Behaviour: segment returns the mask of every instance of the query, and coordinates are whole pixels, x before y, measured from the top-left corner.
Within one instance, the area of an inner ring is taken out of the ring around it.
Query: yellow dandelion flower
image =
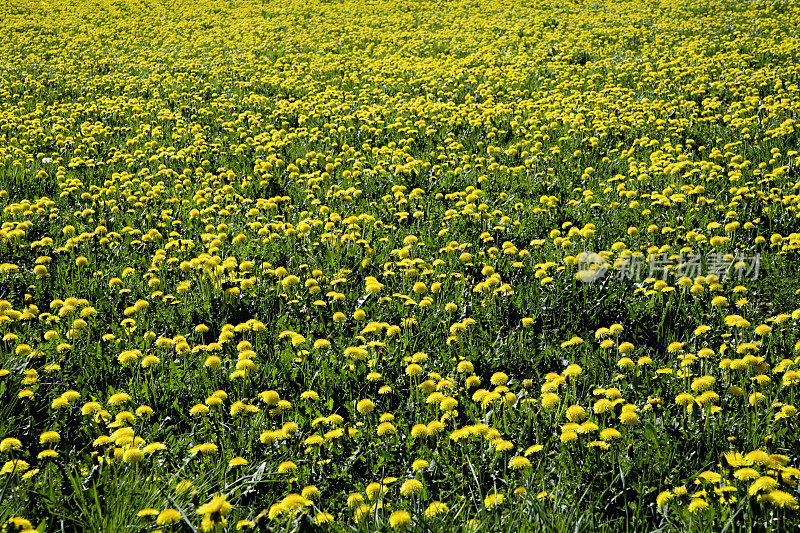
[[[552,409],[560,403],[560,398],[556,393],[548,392],[541,395],[541,404],[543,408],[548,409]]]
[[[40,436],[40,444],[44,445],[47,444],[55,444],[59,442],[61,438],[58,432],[54,431],[45,431]]]
[[[485,508],[490,509],[497,506],[501,505],[505,500],[505,495],[498,493],[494,493],[486,496],[484,500],[484,504]]]
[[[26,461],[19,459],[11,460],[6,462],[0,470],[0,475],[7,474],[15,474],[22,473],[28,470],[31,466]]]
[[[514,456],[509,461],[509,467],[513,470],[523,470],[531,467],[531,463],[526,457],[522,456]]]
[[[423,488],[423,484],[419,480],[415,479],[409,479],[401,484],[400,490],[400,494],[404,496],[408,496],[417,495],[421,492]]]
[[[586,410],[582,407],[578,405],[573,405],[567,408],[566,415],[567,419],[572,422],[580,422],[586,419],[587,415]]]
[[[122,458],[123,462],[129,464],[136,464],[140,462],[144,459],[145,455],[143,451],[139,449],[132,448],[125,451]]]
[[[281,463],[278,467],[278,473],[283,474],[292,473],[296,471],[298,467],[294,462],[290,461],[286,461]]]
[[[118,406],[123,404],[131,400],[131,396],[124,392],[120,392],[109,396],[108,403],[113,406]]]
[[[490,381],[492,385],[496,386],[500,386],[505,385],[508,381],[508,377],[506,373],[500,372],[496,372],[491,376]]]
[[[375,404],[369,399],[361,399],[357,404],[356,408],[359,413],[364,414],[368,414],[372,412],[375,408]]]
[[[415,472],[422,470],[426,468],[430,465],[429,461],[422,459],[416,459],[412,464],[412,470]]]
[[[317,512],[314,516],[314,521],[319,525],[325,524],[332,523],[334,519],[333,515],[331,513],[323,512]]]
[[[709,504],[705,499],[701,498],[693,498],[688,505],[689,512],[694,513],[699,513],[704,511],[709,508]]]
[[[434,501],[429,504],[424,513],[425,517],[430,519],[442,514],[446,514],[449,510],[449,507],[445,504],[438,501]]]
[[[394,435],[396,431],[395,426],[390,422],[383,422],[378,425],[376,431],[378,436]]]
[[[798,502],[796,497],[789,493],[779,490],[773,490],[767,494],[765,499],[773,506],[781,508],[788,508],[794,510],[798,510]]]
[[[212,515],[217,515],[224,517],[228,515],[232,509],[231,504],[227,500],[225,494],[217,494],[208,502],[198,507],[197,512],[198,514],[207,516]]]
[[[663,491],[658,494],[656,498],[656,503],[659,508],[664,508],[674,497],[673,492],[666,490],[668,491]]]
[[[12,437],[8,437],[0,441],[0,452],[8,452],[22,447],[22,443],[19,439]]]
[[[201,443],[190,448],[189,453],[193,454],[196,453],[200,453],[206,455],[214,454],[218,452],[218,446],[213,443]]]
[[[364,504],[365,500],[362,494],[358,493],[353,493],[348,496],[347,501],[347,506],[352,509]]]
[[[770,492],[778,488],[778,483],[776,479],[770,476],[761,476],[752,483],[748,489],[748,494],[752,496],[757,494]]]
[[[410,529],[412,523],[411,516],[407,511],[399,510],[392,513],[389,518],[389,523],[391,528],[398,531],[404,531]]]

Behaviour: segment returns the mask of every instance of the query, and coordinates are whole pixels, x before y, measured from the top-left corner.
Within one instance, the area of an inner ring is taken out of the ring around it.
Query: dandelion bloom
[[[378,436],[382,436],[391,435],[395,434],[396,430],[395,426],[390,422],[383,422],[378,425],[376,432]]]
[[[375,408],[375,404],[369,399],[361,399],[357,404],[356,408],[359,413],[364,414],[368,414],[372,412]]]
[[[283,474],[295,472],[297,470],[297,466],[294,462],[290,461],[286,461],[281,463],[278,467],[278,473]]]
[[[392,528],[399,531],[405,531],[411,527],[411,515],[407,511],[399,510],[392,513],[389,518],[389,523]]]
[[[490,381],[492,385],[496,386],[500,386],[505,385],[508,381],[508,377],[506,373],[500,372],[496,372],[491,376]]]
[[[614,428],[606,428],[600,432],[600,440],[605,441],[609,441],[618,439],[622,436],[620,432]]]
[[[123,462],[130,464],[136,464],[140,462],[144,459],[145,455],[143,451],[135,448],[131,448],[133,449],[126,450],[123,455]]]
[[[715,484],[719,483],[722,479],[721,475],[715,472],[711,471],[705,471],[700,473],[697,477],[702,480],[709,483]]]
[[[426,424],[415,424],[411,429],[410,434],[412,438],[424,438],[429,436],[428,430]]]
[[[578,439],[578,433],[575,431],[563,431],[559,437],[561,442],[565,444],[573,442]]]
[[[305,391],[300,395],[301,399],[307,400],[310,401],[315,401],[319,400],[319,394],[312,390],[308,390],[310,391]]]
[[[614,403],[610,400],[606,398],[601,398],[594,403],[593,410],[596,414],[603,414],[612,411],[614,408]]]
[[[40,443],[44,445],[45,444],[55,444],[59,442],[61,438],[58,432],[54,431],[45,431],[40,436]]]
[[[282,500],[281,499],[280,505],[284,512],[289,512],[301,509],[305,507],[311,506],[313,502],[300,494],[293,493],[288,495]]]
[[[531,455],[538,452],[543,450],[544,446],[540,444],[535,444],[526,449],[524,453],[525,456]]]
[[[230,503],[226,501],[226,496],[223,494],[217,494],[208,502],[197,508],[197,513],[205,515],[217,513],[223,516],[227,515],[231,511],[232,507]]]
[[[429,461],[422,459],[416,459],[412,464],[412,470],[415,472],[422,470],[426,468],[430,465]]]
[[[490,494],[485,497],[484,501],[484,505],[488,510],[503,503],[506,497],[502,494]]]
[[[363,504],[365,500],[362,494],[358,493],[353,493],[348,496],[347,501],[347,506],[352,509],[357,507]]]
[[[424,513],[427,518],[432,518],[440,514],[444,514],[449,511],[449,507],[444,503],[437,501],[433,501],[427,508]]]
[[[618,360],[617,365],[620,369],[627,370],[634,368],[635,364],[633,360],[631,358],[627,357],[623,357]]]
[[[153,453],[157,451],[162,451],[167,449],[166,445],[160,442],[155,442],[145,446],[142,450],[145,454],[149,454]]]
[[[218,450],[218,446],[213,443],[203,443],[194,446],[188,451],[191,453],[199,453],[207,455],[216,453]]]
[[[634,345],[632,343],[628,342],[624,342],[619,345],[618,350],[619,352],[623,354],[627,354],[632,353],[634,349]]]
[[[688,506],[689,512],[693,513],[697,513],[702,512],[708,509],[709,505],[707,501],[701,498],[693,498],[690,502]]]
[[[717,307],[724,307],[728,305],[728,300],[726,297],[722,296],[717,296],[713,298],[711,302],[712,306]]]
[[[209,412],[209,406],[202,404],[198,404],[189,409],[190,416],[201,416]]]
[[[714,386],[715,381],[715,377],[706,375],[701,377],[696,378],[692,381],[691,386],[692,391],[697,393],[705,391],[709,389]]]
[[[301,492],[301,496],[309,500],[317,500],[321,496],[321,492],[315,485],[311,485],[303,488]]]
[[[692,404],[694,401],[694,397],[689,393],[684,392],[677,395],[675,399],[675,402],[677,405],[685,407]]]
[[[514,456],[509,461],[509,467],[514,470],[523,470],[531,467],[530,461],[526,457],[520,456]]]
[[[462,361],[457,365],[456,370],[460,373],[471,373],[474,371],[474,367],[472,363],[469,361],[466,360]]]
[[[21,473],[27,471],[30,467],[29,463],[23,460],[18,459],[16,460],[11,460],[6,462],[0,470],[0,475],[5,474],[14,474]]]
[[[407,479],[401,486],[399,490],[401,495],[406,496],[417,495],[422,491],[423,485],[419,480],[415,479]]]
[[[412,363],[406,367],[406,374],[410,377],[414,377],[422,373],[423,371],[422,367],[416,363]]]
[[[668,345],[667,350],[670,353],[678,353],[682,351],[683,349],[683,343],[679,342],[675,341],[677,342],[673,342]]]
[[[580,422],[586,419],[587,415],[586,410],[582,407],[578,405],[573,405],[567,408],[566,415],[567,419],[572,422]]]
[[[752,496],[761,493],[770,492],[774,490],[778,487],[778,483],[773,477],[767,476],[761,476],[752,483],[748,489],[748,494]]]
[[[754,406],[764,402],[766,400],[766,396],[759,392],[754,392],[749,395],[748,399],[748,403],[752,406]]]
[[[656,499],[656,503],[659,508],[664,508],[674,497],[671,491],[662,491],[657,495]]]
[[[326,339],[317,339],[313,344],[313,348],[318,350],[322,350],[327,349],[331,347],[331,343]]]
[[[623,410],[620,415],[620,422],[626,426],[630,426],[634,425],[638,423],[638,417],[637,413],[633,410]]]
[[[166,525],[175,523],[179,522],[182,518],[181,514],[178,510],[169,508],[162,511],[157,515],[156,520],[157,525]]]
[[[12,450],[21,448],[22,444],[20,440],[12,437],[8,437],[0,441],[0,452],[8,452]]]
[[[492,447],[498,452],[504,452],[512,450],[514,446],[512,442],[507,440],[498,438],[499,439],[494,439],[491,443]]]
[[[334,519],[333,515],[331,513],[323,512],[319,512],[314,515],[314,520],[317,524],[321,524],[332,523]]]
[[[368,499],[373,501],[376,500],[379,495],[385,491],[385,487],[380,483],[376,482],[371,482],[373,483],[368,484],[365,491]]]
[[[108,400],[108,403],[113,406],[118,406],[123,404],[131,400],[131,396],[125,392],[121,392],[111,395]]]
[[[798,502],[796,497],[789,493],[779,490],[773,490],[767,494],[765,499],[771,504],[776,507],[787,508],[794,510],[798,510]]]
[[[444,397],[440,403],[440,409],[445,412],[452,411],[458,406],[458,402],[455,398],[449,397]]]
[[[560,397],[554,393],[548,392],[541,395],[541,405],[546,409],[551,409],[558,405],[560,401]]]

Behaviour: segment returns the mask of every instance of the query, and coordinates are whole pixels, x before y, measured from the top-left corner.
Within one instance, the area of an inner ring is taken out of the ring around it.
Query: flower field
[[[0,168],[0,532],[95,531],[782,531],[800,526],[800,428],[796,409],[800,384],[800,5],[778,1],[679,1],[297,0],[9,0],[0,7]]]

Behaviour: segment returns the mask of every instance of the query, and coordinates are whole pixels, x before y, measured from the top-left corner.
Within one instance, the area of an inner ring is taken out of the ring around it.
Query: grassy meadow
[[[800,5],[785,1],[337,0],[11,0],[0,2],[0,365],[0,531],[191,532],[246,531],[783,531],[798,527],[800,468],[800,191]]]

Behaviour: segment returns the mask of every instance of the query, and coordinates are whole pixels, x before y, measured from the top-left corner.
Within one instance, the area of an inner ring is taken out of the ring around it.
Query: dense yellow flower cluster
[[[800,9],[787,3],[710,1],[704,4],[479,0],[438,3],[365,1],[317,2],[75,0],[72,4],[20,0],[0,5],[0,91],[0,493],[3,532],[65,528],[112,531],[128,527],[211,531],[322,526],[340,529],[542,529],[542,524],[607,523],[619,529],[724,528],[737,516],[786,527],[798,524],[797,390],[800,383],[800,183],[797,178],[800,99]]]

